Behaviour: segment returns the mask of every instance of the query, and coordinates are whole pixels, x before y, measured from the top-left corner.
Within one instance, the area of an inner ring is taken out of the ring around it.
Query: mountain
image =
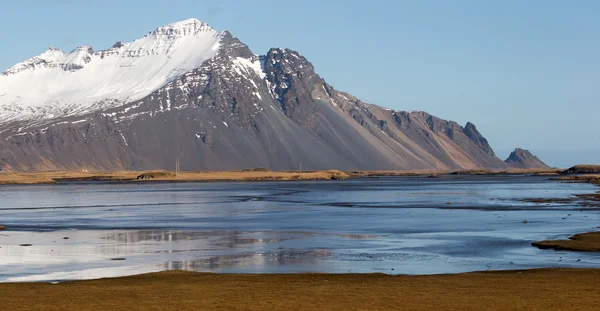
[[[201,21],[190,19],[161,27],[130,43],[117,42],[109,49],[96,51],[90,46],[79,47],[69,53],[54,48],[5,70],[0,77],[0,166],[20,170],[79,169],[172,169],[178,157],[184,170],[214,170],[265,167],[277,169],[424,169],[436,167],[440,169],[507,168],[506,164],[496,156],[487,141],[472,123],[461,126],[455,122],[442,120],[425,112],[397,111],[366,103],[351,95],[337,90],[318,75],[311,63],[297,52],[287,49],[273,48],[264,55],[257,55],[227,31],[219,32]]]
[[[536,168],[545,169],[550,167],[543,162],[536,156],[532,154],[527,150],[516,148],[505,161],[508,166],[514,168],[523,168],[521,169],[530,168]]]

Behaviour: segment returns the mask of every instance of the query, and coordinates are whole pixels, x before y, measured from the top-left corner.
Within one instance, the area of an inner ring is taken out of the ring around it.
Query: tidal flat
[[[0,234],[0,282],[81,280],[123,276],[168,270],[223,273],[374,273],[417,275],[542,268],[600,268],[600,257],[595,253],[543,250],[530,245],[535,241],[565,239],[576,233],[595,231],[599,224],[597,203],[586,204],[551,200],[592,193],[598,190],[597,186],[585,183],[563,183],[538,176],[495,176],[390,177],[326,181],[171,183],[106,184],[89,182],[54,185],[0,186],[0,225],[7,227]]]

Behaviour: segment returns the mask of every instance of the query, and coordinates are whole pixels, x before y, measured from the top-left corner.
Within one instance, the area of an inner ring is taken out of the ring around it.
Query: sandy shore
[[[186,272],[166,272],[130,277],[56,284],[32,283],[0,284],[0,305],[7,310],[547,310],[600,310],[598,283],[600,279],[600,270],[586,269],[543,269],[539,270],[496,272],[485,272],[450,275],[420,276],[392,276],[377,274],[365,274],[361,275],[343,274],[239,275],[229,274],[206,274]]]

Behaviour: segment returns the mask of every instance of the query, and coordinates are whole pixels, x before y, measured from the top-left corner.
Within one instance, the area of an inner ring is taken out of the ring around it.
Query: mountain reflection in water
[[[579,232],[594,231],[598,223],[598,206],[554,199],[598,191],[596,186],[585,184],[567,184],[550,181],[542,177],[506,176],[495,177],[467,176],[460,179],[445,177],[436,179],[396,177],[345,181],[293,182],[215,183],[33,186],[25,187],[0,187],[0,224],[8,228],[0,234],[0,281],[27,281],[84,279],[118,276],[173,269],[225,273],[365,272],[423,274],[548,267],[599,267],[600,258],[597,254],[545,251],[530,246],[532,241],[553,238],[564,238]]]

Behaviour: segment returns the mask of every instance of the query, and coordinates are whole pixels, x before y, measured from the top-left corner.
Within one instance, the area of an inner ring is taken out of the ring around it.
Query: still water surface
[[[543,177],[499,176],[434,179],[398,177],[325,182],[307,182],[88,184],[0,187],[0,224],[8,228],[0,233],[0,281],[53,281],[120,276],[172,269],[225,273],[290,273],[301,272],[425,274],[546,267],[600,267],[599,254],[540,250],[529,245],[532,241],[551,238],[565,238],[575,233],[595,230],[600,224],[599,207],[570,204],[538,204],[519,201],[525,198],[561,198],[598,191],[595,185],[552,182]]]

